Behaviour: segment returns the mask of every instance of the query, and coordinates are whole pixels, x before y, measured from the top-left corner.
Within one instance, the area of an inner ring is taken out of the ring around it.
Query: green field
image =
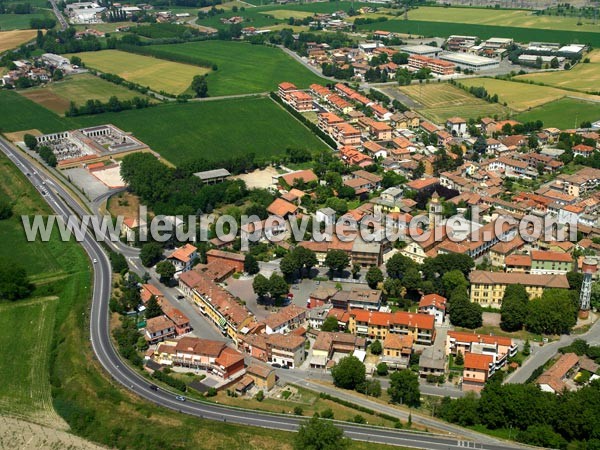
[[[494,37],[512,38],[517,42],[527,43],[532,41],[545,42],[574,43],[585,43],[596,47],[600,47],[600,33],[579,31],[555,30],[501,26],[458,23],[450,21],[446,22],[413,20],[409,18],[409,20],[395,19],[382,22],[359,26],[360,30],[383,30],[412,35],[431,37],[446,37],[450,35],[473,35],[483,39]]]
[[[301,88],[305,88],[314,83],[322,83],[326,80],[319,77],[279,49],[260,45],[253,45],[245,43],[218,41],[205,41],[171,45],[157,45],[151,47],[163,51],[168,51],[175,55],[192,56],[213,62],[218,65],[218,70],[211,72],[208,76],[209,96],[216,96],[263,92],[275,90],[280,82],[287,81],[294,83]]]
[[[266,157],[284,153],[287,147],[300,147],[314,150],[326,147],[312,133],[269,98],[244,98],[240,99],[161,105],[148,109],[105,114],[78,118],[82,127],[107,123],[112,123],[124,130],[129,131],[171,162],[177,164],[202,157],[209,159],[225,159],[232,156],[250,153]]]
[[[600,25],[594,24],[592,19],[582,19],[582,25],[577,25],[579,19],[575,17],[536,15],[530,10],[504,9],[498,9],[466,7],[421,7],[408,13],[411,20],[486,25],[555,30],[575,30],[585,32],[600,32]]]
[[[71,120],[59,117],[57,115],[13,91],[0,90],[0,131],[5,132],[13,132],[33,129],[37,129],[44,133],[49,133],[74,128],[75,124]]]
[[[495,115],[502,117],[509,115],[509,110],[500,104],[487,102],[483,100],[479,99],[460,89],[447,83],[433,83],[429,84],[423,84],[398,87],[401,92],[409,96],[421,105],[417,110],[427,118],[437,123],[443,123],[450,117],[459,116],[465,118],[476,118]]]
[[[143,94],[109,82],[90,74],[81,74],[68,77],[62,81],[54,82],[42,87],[26,89],[20,92],[20,94],[59,114],[62,114],[69,109],[70,101],[74,102],[77,106],[81,106],[88,100],[98,100],[102,102],[107,102],[111,96],[115,96],[122,100],[132,99],[134,97],[145,97]]]
[[[9,30],[22,29],[30,29],[30,23],[31,19],[38,18],[43,18],[47,16],[42,12],[36,12],[31,14],[0,14],[0,30],[5,31]]]
[[[531,80],[560,88],[573,89],[585,92],[596,92],[600,91],[600,50],[596,50],[585,56],[590,58],[590,63],[580,63],[571,69],[567,71],[543,72],[519,76],[516,78],[521,79]]]
[[[563,129],[568,128],[576,128],[584,121],[589,121],[593,122],[600,119],[600,103],[596,102],[591,102],[570,98],[564,98],[546,104],[522,113],[516,116],[515,119],[522,122],[541,120],[546,127],[555,127]]]
[[[573,95],[573,93],[568,91],[548,86],[541,86],[530,84],[491,78],[472,78],[459,81],[466,86],[482,86],[487,90],[490,95],[497,94],[501,103],[506,102],[509,107],[517,111],[522,111],[542,105],[569,95]],[[595,100],[600,100],[599,96],[584,94],[577,94],[578,96]]]
[[[69,118],[62,118],[33,102],[12,91],[0,91],[0,129],[7,132],[37,129],[45,133],[109,123],[114,124],[124,130],[132,133],[168,160],[176,164],[202,157],[210,159],[223,159],[230,156],[253,152],[259,157],[285,153],[286,147],[301,147],[311,149],[327,148],[310,131],[269,98],[247,98],[159,105],[152,108]]]
[[[183,93],[189,87],[194,76],[208,73],[209,69],[192,65],[173,62],[115,50],[105,50],[101,51],[81,53],[77,54],[87,66],[106,73],[116,74],[127,80],[149,87],[157,91],[164,91],[168,93],[177,94]]]

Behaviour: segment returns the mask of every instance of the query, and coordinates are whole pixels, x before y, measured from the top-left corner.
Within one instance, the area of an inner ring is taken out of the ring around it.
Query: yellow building
[[[531,299],[541,297],[544,288],[560,288],[569,289],[569,284],[566,275],[535,275],[517,272],[506,273],[502,272],[491,272],[476,270],[470,273],[469,277],[471,285],[470,300],[483,306],[487,306],[500,308],[506,286],[513,284],[520,284],[524,286]]]
[[[271,367],[264,364],[254,363],[247,367],[246,374],[250,376],[253,380],[256,387],[261,390],[265,391],[269,391],[275,386],[276,380],[276,373],[275,369]]]

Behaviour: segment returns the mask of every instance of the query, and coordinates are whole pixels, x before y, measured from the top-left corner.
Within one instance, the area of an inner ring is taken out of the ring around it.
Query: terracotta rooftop
[[[493,364],[493,357],[490,355],[481,354],[477,354],[468,352],[464,356],[464,366],[465,370],[471,369],[472,370],[479,370],[488,371],[492,362]]]
[[[569,289],[569,284],[566,275],[538,275],[513,272],[509,273],[497,272],[490,272],[479,270],[475,270],[470,273],[469,277],[471,284],[521,284],[525,286],[537,286],[549,288],[560,288]]]

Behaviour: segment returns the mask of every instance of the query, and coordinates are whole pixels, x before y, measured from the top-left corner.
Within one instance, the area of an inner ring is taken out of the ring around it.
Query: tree
[[[294,450],[344,450],[350,448],[350,440],[344,436],[343,431],[331,422],[316,417],[315,416],[300,426],[298,432],[294,437]]]
[[[256,295],[260,297],[265,297],[269,292],[270,288],[270,284],[268,279],[262,274],[258,274],[253,281],[253,289]]]
[[[524,286],[520,284],[513,284],[506,287],[501,306],[501,321],[500,326],[505,331],[517,331],[522,329],[527,313],[529,298]]]
[[[563,334],[569,332],[576,322],[577,307],[571,295],[571,291],[559,289],[546,289],[541,298],[531,300],[528,304],[527,313],[525,321],[525,325],[528,331],[540,334]]]
[[[165,284],[171,280],[175,274],[176,270],[174,265],[169,261],[160,261],[156,266],[156,272],[160,277],[160,281]]]
[[[388,373],[388,367],[386,363],[384,362],[380,362],[376,367],[376,369],[377,375],[382,376],[386,376]]]
[[[150,242],[143,245],[140,252],[140,257],[142,264],[146,267],[151,267],[157,263],[162,257],[162,249],[160,245],[154,242]]]
[[[348,356],[343,358],[332,368],[331,373],[335,386],[347,389],[355,389],[358,385],[366,380],[366,372],[365,365],[357,358],[353,356]]]
[[[377,267],[375,266],[371,266],[373,267],[370,267],[366,275],[366,280],[368,284],[371,289],[375,289],[377,287],[378,283],[383,282],[384,279],[382,271]]]
[[[300,269],[300,265],[297,257],[293,253],[289,253],[283,257],[280,262],[280,269],[284,276],[289,280],[291,280],[293,275]]]
[[[399,253],[396,253],[387,261],[386,266],[386,270],[389,277],[393,278],[398,279],[402,278],[403,274],[410,268],[416,268],[416,263],[411,259]]]
[[[530,340],[526,340],[523,347],[522,354],[525,356],[529,356],[531,352],[531,345],[529,341]]]
[[[467,288],[469,284],[464,275],[460,270],[452,270],[445,273],[442,277],[442,283],[445,294],[448,295],[453,292],[456,288],[461,287]]]
[[[372,354],[375,355],[380,355],[383,351],[383,347],[381,343],[382,342],[377,339],[371,343],[370,348]]]
[[[196,96],[200,98],[204,98],[208,96],[208,86],[206,76],[198,75],[193,77],[191,88],[195,92]]]
[[[339,330],[339,326],[337,318],[334,316],[328,316],[324,321],[321,327],[321,331],[332,332],[337,331]]]
[[[272,298],[279,298],[289,293],[289,287],[287,283],[283,277],[273,272],[269,279],[269,292]]]
[[[456,356],[454,360],[454,363],[459,366],[462,366],[464,363],[464,358],[463,354],[461,350],[458,350]]]
[[[145,312],[146,319],[149,319],[163,315],[163,312],[161,307],[157,299],[153,294],[148,301],[146,305],[146,309]]]
[[[257,261],[255,257],[251,254],[247,254],[245,257],[244,264],[244,271],[250,275],[253,275],[258,273],[260,269]]]
[[[349,258],[346,252],[339,250],[330,250],[327,254],[325,261],[325,265],[333,272],[340,272],[344,270],[349,264]]]
[[[24,142],[27,147],[32,150],[35,150],[37,146],[37,140],[33,135],[29,134],[25,134],[24,137]]]
[[[409,370],[401,370],[390,375],[390,385],[388,390],[392,403],[398,403],[407,405],[411,407],[416,407],[420,406],[420,394],[418,376]]]
[[[29,282],[27,274],[25,269],[16,263],[12,263],[0,262],[0,300],[8,300],[13,301],[27,297],[33,290],[33,285]]]
[[[456,288],[451,294],[449,299],[450,303],[448,310],[450,316],[450,320],[453,325],[472,329],[480,327],[482,324],[482,312],[480,304],[470,302],[468,293],[465,287],[460,286]]]

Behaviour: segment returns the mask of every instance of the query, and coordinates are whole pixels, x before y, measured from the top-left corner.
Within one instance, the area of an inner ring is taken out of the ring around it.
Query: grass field
[[[555,30],[575,30],[585,32],[600,32],[600,25],[594,25],[592,19],[582,19],[582,25],[577,25],[579,18],[573,17],[534,15],[530,10],[519,10],[513,9],[499,10],[487,8],[433,7],[421,7],[409,12],[409,19],[414,20],[485,25]]]
[[[277,19],[284,20],[288,19],[292,17],[296,19],[303,19],[306,17],[310,17],[314,15],[314,13],[307,11],[299,11],[283,9],[281,10],[275,10],[261,11],[261,14],[270,15]]]
[[[78,106],[83,105],[86,101],[91,99],[106,102],[112,96],[116,96],[121,100],[130,99],[134,97],[146,97],[138,92],[127,89],[104,80],[90,74],[81,74],[68,77],[62,81],[51,83],[43,87],[27,89],[20,92],[20,94],[59,114],[63,114],[68,110],[71,100]]]
[[[209,73],[208,69],[201,67],[173,62],[114,50],[102,50],[104,51],[82,53],[78,54],[87,66],[103,72],[116,74],[127,80],[149,87],[155,90],[175,94],[183,93],[189,87],[194,76]]]
[[[259,156],[268,156],[283,153],[287,147],[301,147],[311,149],[318,149],[327,147],[301,124],[269,98],[247,98],[179,104],[166,104],[147,109],[72,118],[63,118],[14,92],[0,90],[0,129],[6,132],[37,129],[45,133],[111,123],[133,134],[174,164],[201,157],[212,159],[223,159],[227,156],[253,152]]]
[[[593,92],[600,91],[600,50],[595,50],[586,56],[590,58],[590,63],[582,63],[578,64],[569,71],[543,72],[519,76],[516,78],[521,79],[532,80],[560,88],[576,89],[585,92]]]
[[[171,45],[158,45],[152,47],[164,51],[168,51],[174,54],[189,55],[204,59],[217,64],[219,70],[209,73],[208,78],[208,87],[210,96],[265,92],[276,89],[278,84],[283,81],[289,81],[304,89],[313,83],[325,81],[316,75],[279,49],[265,46],[234,42],[216,41],[205,41]]]
[[[37,33],[37,30],[14,30],[10,31],[0,31],[0,53],[10,49],[12,49],[35,38]]]
[[[462,80],[461,83],[467,86],[482,86],[487,90],[490,95],[497,94],[501,103],[506,102],[508,106],[516,111],[522,111],[533,108],[569,95],[574,93],[548,86],[542,86],[490,78],[471,78]],[[586,94],[576,94],[579,96],[587,98],[600,100],[600,97]]]
[[[430,37],[436,36],[441,37],[446,37],[450,35],[473,35],[485,39],[492,37],[499,37],[512,38],[517,42],[527,43],[533,41],[540,42],[585,43],[596,47],[600,47],[600,32],[587,32],[575,30],[557,30],[489,25],[471,24],[452,22],[442,22],[427,20],[412,20],[409,12],[409,20],[395,19],[384,22],[370,24],[359,26],[359,30],[383,30],[406,34]]]
[[[448,117],[458,116],[466,118],[474,118],[497,115],[501,117],[508,115],[509,110],[501,105],[496,103],[489,103],[473,96],[458,88],[446,83],[433,83],[398,87],[400,91],[409,96],[414,100],[423,106],[417,110],[422,114],[431,120],[438,123],[443,123]]]
[[[124,130],[133,132],[136,137],[140,139],[172,163],[177,164],[202,157],[209,159],[223,159],[231,156],[254,152],[260,157],[284,153],[287,147],[299,147],[311,149],[325,148],[325,144],[320,141],[307,129],[269,98],[243,98],[241,99],[161,105],[149,109],[85,117],[80,117],[79,123],[84,126],[112,123]]]
[[[44,18],[45,14],[42,12],[36,12],[31,14],[0,14],[0,30],[6,31],[13,30],[26,29],[30,29],[30,23],[31,19],[38,18]],[[2,45],[0,39],[0,48]]]
[[[32,129],[36,128],[45,133],[49,133],[69,129],[75,126],[71,120],[57,116],[57,115],[13,91],[2,90],[0,93],[0,130],[4,132],[12,132]]]
[[[600,103],[581,100],[570,98],[564,98],[546,104],[522,113],[516,116],[515,119],[524,122],[538,120],[543,121],[544,126],[562,128],[576,128],[584,121],[597,121],[600,117]]]

